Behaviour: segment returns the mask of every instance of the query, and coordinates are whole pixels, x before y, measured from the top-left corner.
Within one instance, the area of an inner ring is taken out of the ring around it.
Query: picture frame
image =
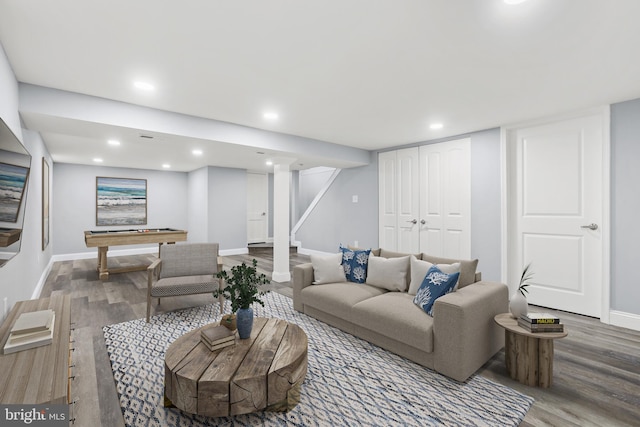
[[[17,223],[29,175],[30,169],[31,168],[0,162],[0,222],[4,222]]]
[[[96,177],[96,226],[124,225],[143,225],[147,224],[147,179],[103,177]]]
[[[44,251],[49,244],[50,228],[50,170],[49,165],[44,157],[42,159],[42,250]]]

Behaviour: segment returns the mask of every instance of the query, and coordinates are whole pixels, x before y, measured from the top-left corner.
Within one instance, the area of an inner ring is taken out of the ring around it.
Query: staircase
[[[273,243],[252,243],[247,245],[249,255],[250,254],[259,254],[264,255],[266,254],[273,255]],[[290,246],[289,249],[290,254],[297,254],[297,246]]]

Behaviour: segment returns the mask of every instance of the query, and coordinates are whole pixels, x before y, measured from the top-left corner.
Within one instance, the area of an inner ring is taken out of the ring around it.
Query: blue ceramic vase
[[[252,328],[253,322],[254,317],[252,308],[245,309],[241,308],[236,311],[236,320],[238,333],[240,339],[246,339],[250,337]]]

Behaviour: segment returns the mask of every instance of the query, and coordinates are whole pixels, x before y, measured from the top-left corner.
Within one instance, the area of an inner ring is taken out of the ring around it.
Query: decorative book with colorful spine
[[[554,315],[546,313],[529,313],[520,316],[518,320],[518,325],[526,330],[534,333],[539,332],[564,332],[564,326],[558,317]]]

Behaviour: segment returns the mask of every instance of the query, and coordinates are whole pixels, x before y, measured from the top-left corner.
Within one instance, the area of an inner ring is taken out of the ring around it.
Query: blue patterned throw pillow
[[[450,274],[444,273],[436,266],[434,264],[428,271],[414,298],[413,302],[424,310],[428,314],[432,316],[434,302],[440,297],[452,291],[456,285],[460,273],[458,272]]]
[[[363,250],[353,250],[340,246],[340,249],[343,255],[342,260],[342,264],[348,281],[359,283],[366,283],[367,274],[368,260],[371,249]]]

